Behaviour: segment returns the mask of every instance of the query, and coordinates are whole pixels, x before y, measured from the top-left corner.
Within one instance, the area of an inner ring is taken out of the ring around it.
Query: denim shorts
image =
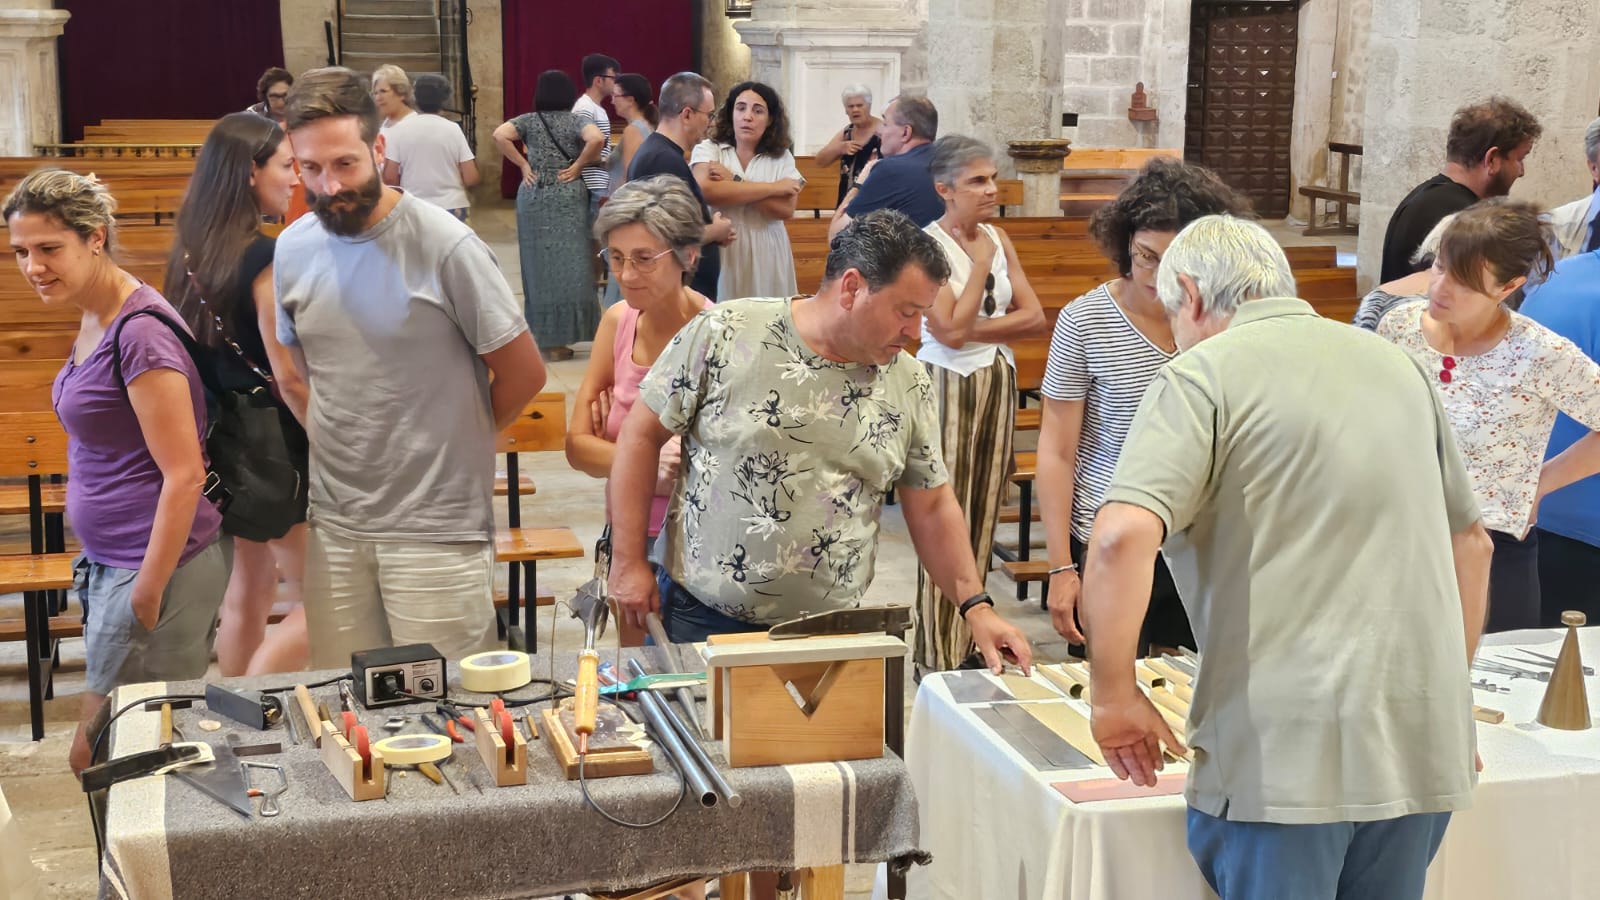
[[[102,565],[80,556],[74,563],[74,586],[85,614],[86,688],[90,693],[106,695],[121,685],[202,678],[208,668],[217,624],[217,615],[230,577],[225,538],[212,543],[174,571],[163,594],[158,621],[153,629],[145,629],[131,610],[131,592],[138,570]]]

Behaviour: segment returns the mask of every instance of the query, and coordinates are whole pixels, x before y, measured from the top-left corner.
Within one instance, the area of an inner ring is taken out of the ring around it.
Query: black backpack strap
[[[127,386],[124,376],[120,340],[123,328],[133,319],[140,316],[149,316],[163,323],[180,341],[199,375],[208,400],[208,408],[223,392],[219,380],[204,356],[198,344],[186,330],[157,309],[145,308],[130,313],[120,318],[111,333],[114,375],[121,394],[127,399]]]

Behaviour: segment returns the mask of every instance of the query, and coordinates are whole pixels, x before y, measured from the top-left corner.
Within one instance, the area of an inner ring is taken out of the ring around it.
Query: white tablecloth
[[[1075,805],[1050,786],[1055,782],[1111,776],[1105,767],[1059,772],[1038,772],[974,716],[972,707],[955,704],[940,678],[926,678],[916,696],[909,732],[907,760],[920,805],[923,848],[933,854],[933,865],[911,870],[910,898],[1010,900],[1197,900],[1214,897],[1187,852],[1185,804],[1182,795]],[[1427,878],[1426,900],[1575,900],[1600,897],[1600,851],[1594,839],[1600,820],[1600,729],[1564,733],[1534,723],[1545,685],[1533,680],[1478,674],[1511,689],[1511,693],[1473,692],[1476,703],[1506,712],[1504,724],[1477,726],[1484,767],[1471,809],[1455,815]],[[1512,644],[1556,656],[1563,632],[1545,629],[1487,637],[1479,658],[1502,655]],[[1600,627],[1579,630],[1585,663],[1600,667]],[[1600,678],[1587,678],[1591,714],[1600,711]]]

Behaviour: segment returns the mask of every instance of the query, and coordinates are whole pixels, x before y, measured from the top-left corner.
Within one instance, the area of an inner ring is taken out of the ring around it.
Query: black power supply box
[[[431,644],[404,645],[352,652],[352,671],[355,694],[365,708],[372,708],[418,702],[402,693],[433,698],[444,698],[447,688],[445,659]]]

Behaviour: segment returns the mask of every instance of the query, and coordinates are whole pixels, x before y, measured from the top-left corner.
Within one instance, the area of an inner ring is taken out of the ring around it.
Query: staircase
[[[454,93],[445,115],[461,122],[469,142],[475,147],[472,81],[467,61],[463,0],[340,0],[339,13],[340,64],[367,75],[382,64],[399,65],[413,81],[422,73],[441,74],[450,81]]]

